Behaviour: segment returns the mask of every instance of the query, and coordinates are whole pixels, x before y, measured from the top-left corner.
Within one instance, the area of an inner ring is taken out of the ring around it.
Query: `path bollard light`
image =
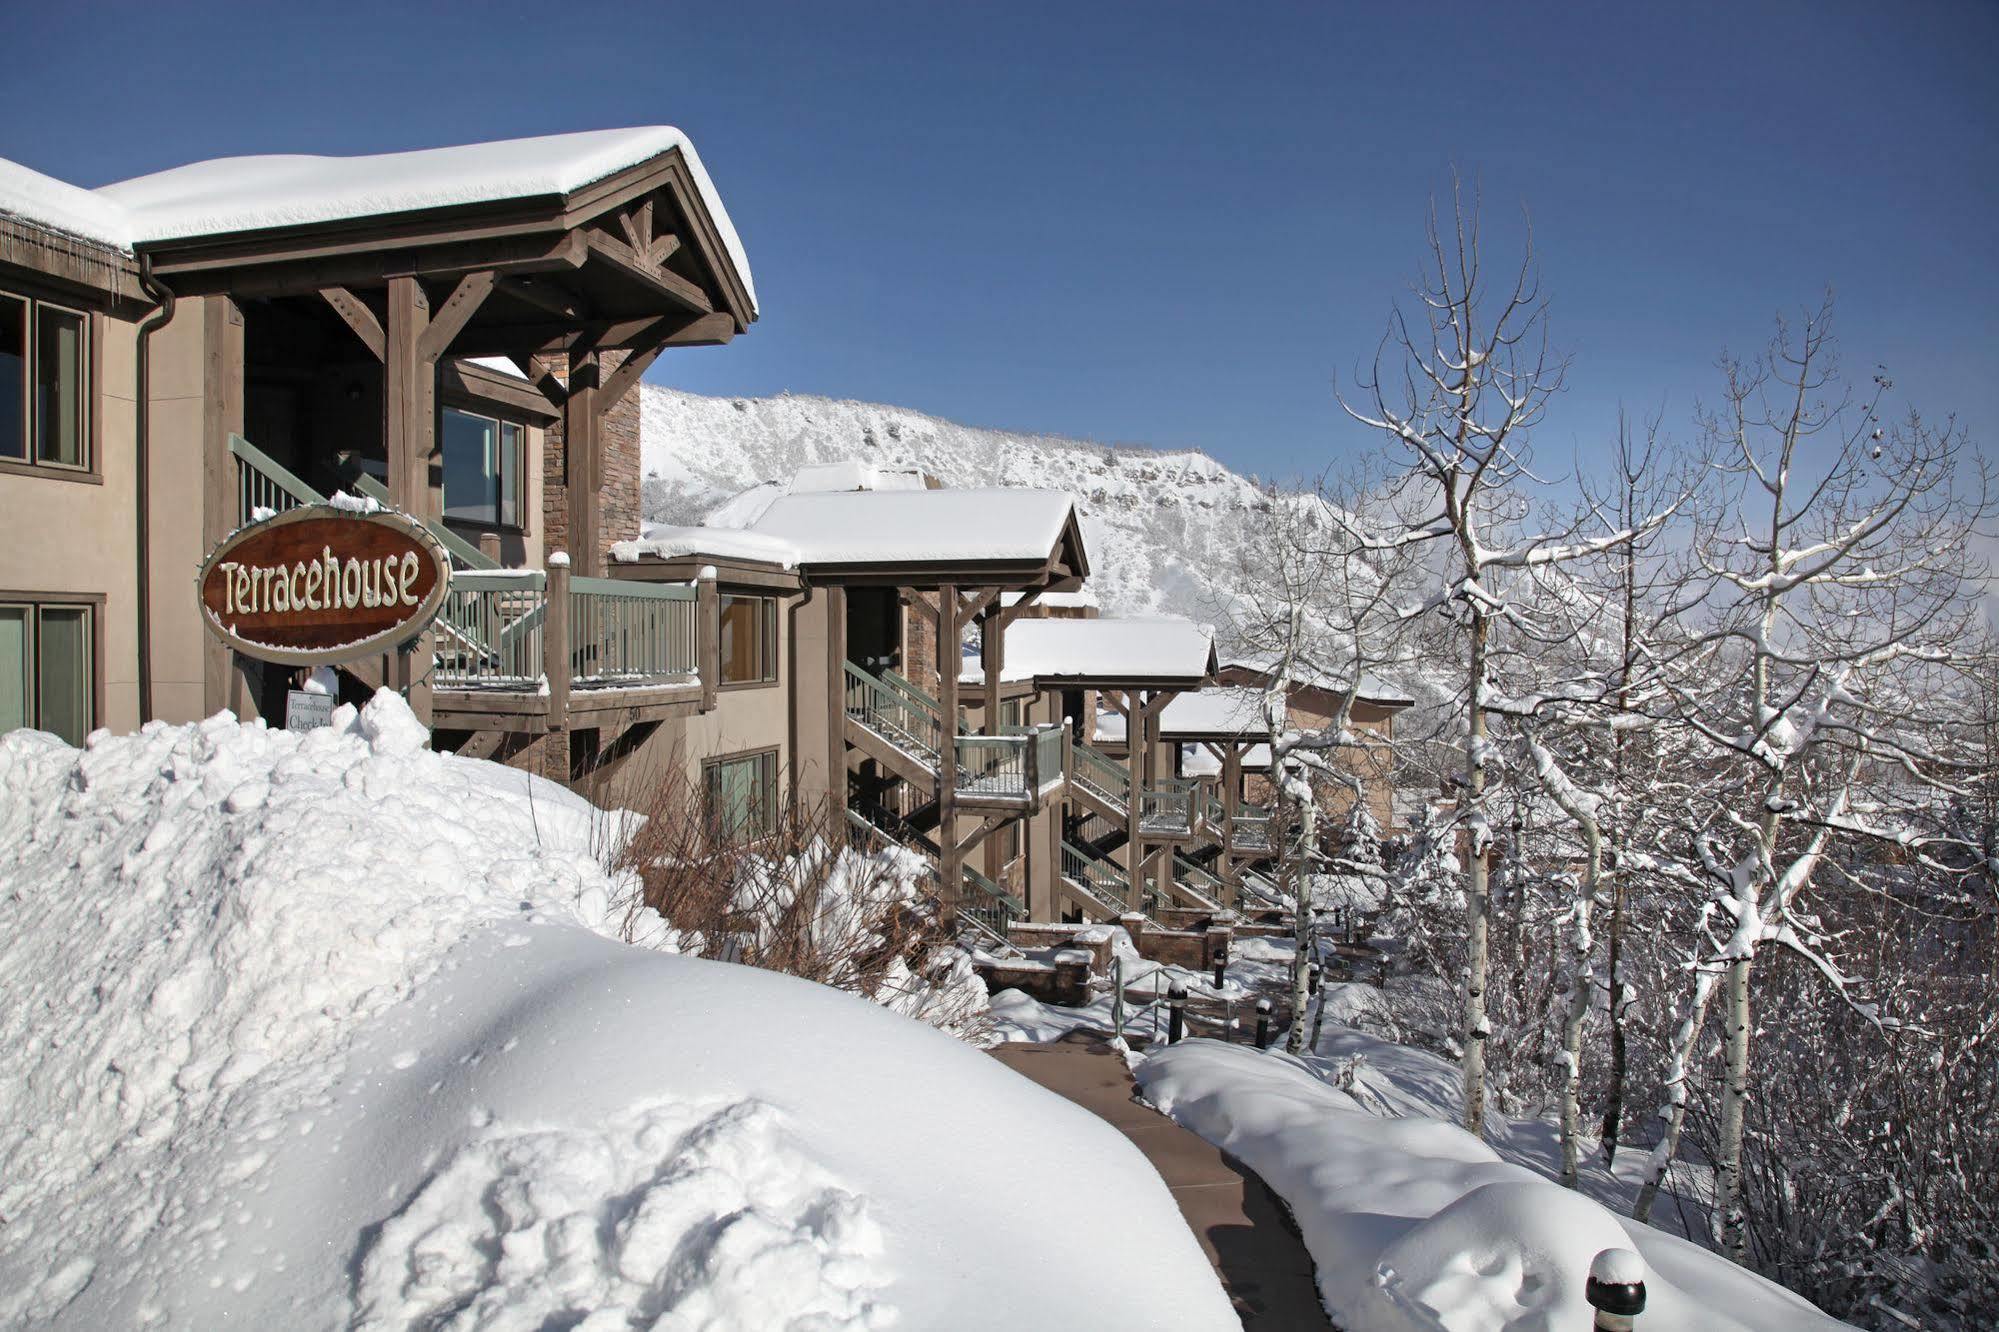
[[[1213,981],[1214,987],[1218,992],[1224,989],[1225,985],[1226,971],[1228,958],[1226,953],[1218,953],[1214,961],[1214,968]]]
[[[1646,1303],[1644,1262],[1640,1255],[1630,1249],[1608,1249],[1599,1253],[1592,1262],[1586,1285],[1586,1299],[1595,1311],[1593,1327],[1601,1332],[1633,1332],[1638,1314],[1643,1313]]]
[[[1269,1047],[1271,1036],[1272,1012],[1272,1001],[1267,998],[1259,998],[1255,1004],[1257,1014],[1255,1034],[1256,1049],[1264,1050]]]
[[[1308,981],[1307,992],[1308,997],[1317,995],[1321,982],[1321,966],[1319,962],[1315,961],[1308,964]]]
[[[1178,1043],[1183,1037],[1187,991],[1184,985],[1176,983],[1169,988],[1167,1003],[1169,1012],[1168,1045]]]

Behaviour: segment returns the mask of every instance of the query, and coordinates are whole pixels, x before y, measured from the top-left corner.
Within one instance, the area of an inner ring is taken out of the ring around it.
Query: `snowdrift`
[[[1465,1130],[1429,1117],[1377,1115],[1285,1054],[1196,1039],[1167,1049],[1139,1064],[1135,1074],[1148,1101],[1245,1163],[1287,1201],[1314,1256],[1321,1296],[1336,1323],[1350,1332],[1552,1332],[1593,1323],[1583,1290],[1591,1260],[1606,1248],[1635,1248],[1646,1260],[1648,1305],[1638,1324],[1646,1332],[1750,1332],[1844,1328],[1799,1297],[1683,1240],[1626,1219],[1499,1156]]]
[[[845,1328],[1016,1325],[1235,1326],[1228,1305],[1159,1179],[1117,1133],[946,1036],[859,999],[783,976],[673,955],[674,931],[648,915],[625,944],[625,891],[590,854],[602,820],[570,792],[496,765],[433,754],[401,701],[388,694],[301,737],[220,716],[200,725],[94,737],[83,752],[24,731],[0,738],[0,1325]],[[1117,1232],[1077,1246],[1064,1233],[1057,1195],[1098,1201],[1121,1217]]]

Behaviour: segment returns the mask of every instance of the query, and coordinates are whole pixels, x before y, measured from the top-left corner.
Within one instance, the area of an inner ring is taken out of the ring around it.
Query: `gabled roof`
[[[575,133],[404,152],[343,157],[299,155],[243,156],[197,162],[86,191],[9,162],[0,163],[0,213],[124,250],[170,242],[331,223],[343,223],[473,205],[532,200],[561,200],[622,171],[677,151],[754,311],[754,281],[739,237],[690,140],[675,127],[660,126]]]
[[[1346,693],[1350,676],[1325,669],[1308,660],[1294,661],[1290,674],[1295,684],[1324,690],[1337,695]],[[1415,699],[1371,673],[1362,672],[1357,698],[1384,705],[1413,705]],[[1277,667],[1276,659],[1267,655],[1238,654],[1221,662],[1223,669],[1235,668],[1269,677]]]
[[[1237,687],[1214,687],[1180,695],[1167,703],[1160,715],[1159,732],[1162,737],[1227,739],[1269,738],[1270,730],[1265,718],[1265,694],[1260,690]]]
[[[803,564],[816,571],[943,566],[967,571],[982,565],[1024,566],[1066,561],[1077,579],[1088,572],[1071,496],[1061,491],[1004,488],[838,491],[786,495],[775,500],[747,530],[793,544]]]
[[[1212,676],[1215,659],[1210,631],[1182,617],[1151,618],[1016,618],[1006,629],[1004,667],[1007,678],[1032,678],[1040,682],[1112,688],[1139,687],[1196,687]]]

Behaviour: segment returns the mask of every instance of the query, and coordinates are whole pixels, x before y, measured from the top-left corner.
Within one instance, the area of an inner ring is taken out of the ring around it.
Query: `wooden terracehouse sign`
[[[208,627],[238,652],[264,660],[293,665],[330,664],[362,658],[397,647],[419,634],[439,612],[449,585],[449,557],[418,523],[395,512],[360,513],[323,505],[304,506],[239,530],[207,557],[198,576],[198,592]]]

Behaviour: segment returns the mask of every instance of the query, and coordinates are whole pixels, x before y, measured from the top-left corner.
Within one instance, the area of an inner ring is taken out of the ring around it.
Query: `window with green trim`
[[[26,727],[50,732],[78,746],[94,725],[95,670],[94,666],[92,608],[84,604],[0,602],[0,732]]]
[[[777,813],[777,755],[775,750],[711,760],[702,767],[707,820],[720,836],[735,841],[751,840],[775,832]]]

